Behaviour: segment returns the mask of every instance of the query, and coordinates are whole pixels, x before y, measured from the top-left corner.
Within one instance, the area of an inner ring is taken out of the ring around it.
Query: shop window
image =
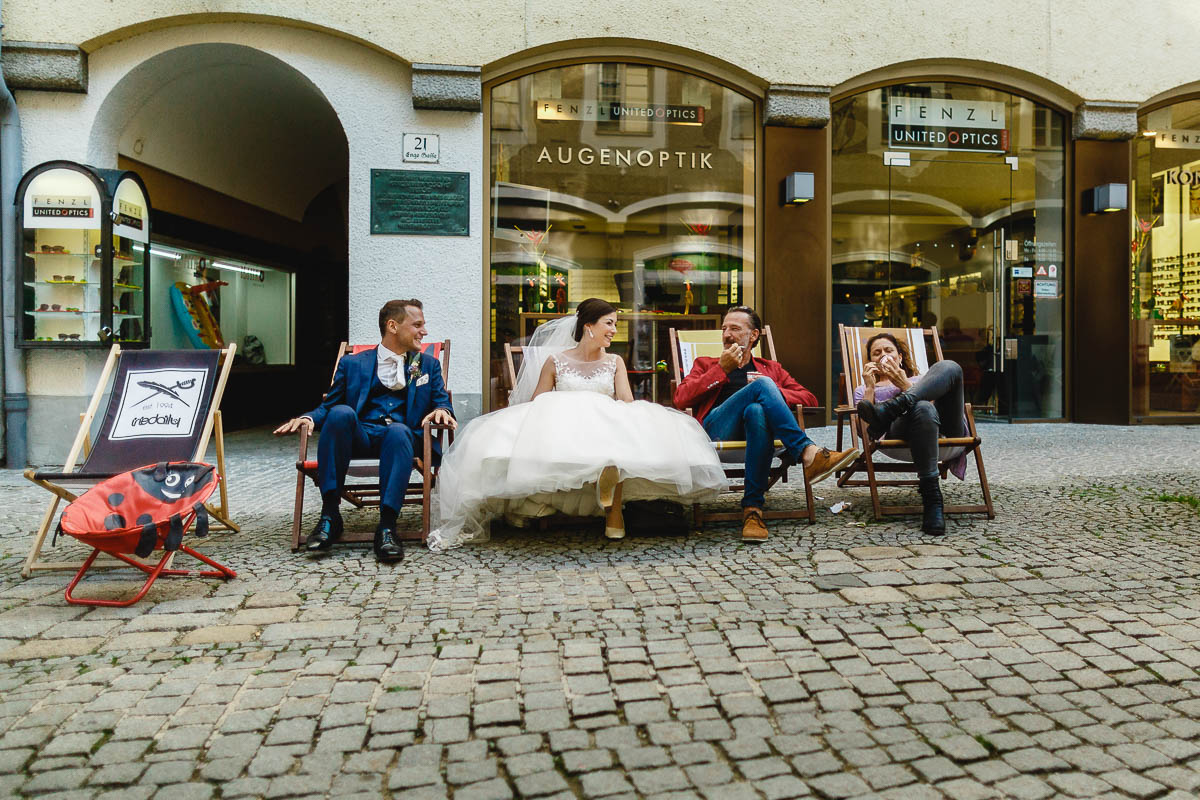
[[[725,306],[753,301],[756,103],[750,98],[701,76],[662,67],[620,63],[592,63],[543,70],[491,87],[490,291],[489,296],[492,374],[497,380],[492,406],[504,404],[503,364],[505,343],[520,344],[538,324],[557,315],[572,313],[579,301],[592,296],[608,299],[622,310],[621,331],[613,349],[626,358],[636,397],[669,402],[666,331],[670,327],[716,327]]]
[[[1134,147],[1133,187],[1134,211],[1131,233],[1131,311],[1134,333],[1134,415],[1152,418],[1163,415],[1200,415],[1200,101],[1185,101],[1140,116],[1141,133]]]
[[[837,323],[859,326],[939,327],[944,353],[963,367],[968,398],[985,414],[1008,419],[1050,419],[1063,417],[1063,313],[1067,273],[1064,230],[1065,164],[1063,115],[1032,100],[991,88],[963,84],[930,82],[882,87],[837,101],[833,106],[832,311],[835,344]],[[842,363],[839,352],[833,360],[833,385],[838,386]]]
[[[290,365],[294,363],[295,282],[292,272],[206,251],[155,241],[150,248],[151,283],[155,288],[152,298],[154,324],[150,343],[154,349],[197,349],[237,344],[237,366]]]

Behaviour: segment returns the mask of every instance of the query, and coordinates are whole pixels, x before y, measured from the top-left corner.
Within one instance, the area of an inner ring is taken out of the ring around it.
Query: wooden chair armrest
[[[428,421],[423,423],[422,428],[422,432],[423,438],[426,443],[431,443],[434,437],[434,432],[437,431],[436,437],[439,443],[444,443],[446,447],[453,442],[453,433],[456,427],[447,424]],[[443,432],[448,432],[448,436],[443,436]]]
[[[309,439],[309,430],[307,426],[302,425],[299,430],[299,450],[298,461],[303,462],[307,460],[307,454]]]
[[[805,406],[798,404],[793,404],[792,409],[798,424],[803,431],[805,428],[804,415],[819,415],[823,416],[824,406]]]

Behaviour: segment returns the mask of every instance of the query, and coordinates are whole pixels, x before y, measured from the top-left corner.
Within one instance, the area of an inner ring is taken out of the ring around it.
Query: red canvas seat
[[[57,529],[94,549],[70,583],[65,593],[66,600],[73,604],[103,606],[129,606],[142,599],[160,575],[235,578],[235,572],[183,544],[183,536],[195,520],[197,536],[207,536],[209,515],[205,502],[218,487],[219,477],[212,465],[192,462],[160,462],[116,475],[95,485],[64,509]],[[121,601],[75,598],[72,592],[101,552],[143,571],[149,576],[140,590],[130,599]],[[180,550],[215,568],[206,572],[166,568],[172,555]],[[131,559],[130,554],[145,558],[160,549],[162,556],[154,566]]]

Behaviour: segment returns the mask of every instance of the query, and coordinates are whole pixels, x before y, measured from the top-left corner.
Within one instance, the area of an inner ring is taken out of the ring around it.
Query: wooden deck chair
[[[723,349],[721,330],[678,330],[671,327],[668,332],[671,350],[671,388],[672,394],[692,368],[695,359],[701,356],[718,357]],[[732,482],[728,491],[741,493],[744,489],[746,441],[715,441],[714,445],[727,476]],[[815,505],[811,486],[805,478],[804,483],[806,502],[804,508],[789,510],[763,510],[763,519],[806,519],[812,525],[815,521]],[[693,508],[695,523],[700,526],[709,521],[742,521],[742,512],[707,512],[697,503]],[[787,468],[777,457],[783,450],[783,442],[775,440],[776,454],[768,475],[768,489],[778,482],[787,482],[788,474]],[[768,359],[777,360],[771,329],[767,324],[753,350],[753,355],[761,357],[764,341]],[[804,430],[803,411],[799,405],[793,408],[799,426]],[[694,409],[687,409],[687,413],[695,415]]]
[[[114,344],[61,470],[27,469],[24,477],[54,494],[39,527],[21,573],[24,578],[39,570],[77,570],[83,562],[45,562],[39,558],[60,501],[72,502],[84,491],[107,478],[148,464],[169,461],[203,461],[211,435],[215,441],[220,502],[207,505],[215,529],[238,531],[229,514],[221,412],[219,408],[237,346],[231,344],[226,349],[177,351],[125,350]],[[96,436],[90,435],[105,393],[110,396]],[[96,562],[95,567],[126,566],[120,562],[107,559]]]
[[[872,442],[867,435],[867,422],[859,418],[852,401],[855,388],[862,384],[862,370],[866,359],[865,344],[876,333],[891,333],[909,350],[919,374],[925,372],[930,364],[925,339],[930,338],[935,362],[942,360],[943,355],[937,329],[853,327],[838,325],[845,371],[841,377],[843,404],[835,409],[838,415],[838,448],[842,448],[843,426],[848,422],[852,445],[861,448],[863,454],[837,476],[838,486],[865,486],[870,487],[874,517],[877,522],[884,515],[921,514],[923,509],[919,504],[885,505],[880,502],[879,486],[919,486],[908,443],[898,439],[883,439]],[[939,473],[945,480],[951,461],[964,454],[973,455],[984,503],[971,505],[944,505],[945,514],[984,513],[992,520],[995,516],[981,451],[981,440],[978,434],[971,404],[965,403],[967,436],[954,438],[939,437]],[[912,478],[881,478],[880,473],[911,473]],[[887,456],[889,460],[879,461],[877,455]],[[854,477],[865,472],[866,478]]]
[[[422,526],[418,535],[408,531],[396,532],[401,539],[426,541],[431,525],[430,497],[438,467],[433,462],[432,443],[435,437],[444,449],[453,439],[453,433],[449,427],[430,424],[424,426],[422,451],[414,457],[414,474],[405,493],[405,502],[419,499],[422,506]],[[379,505],[381,494],[379,479],[379,463],[377,459],[351,459],[346,481],[341,498],[358,508]],[[303,426],[300,430],[299,454],[295,465],[297,470],[291,548],[294,553],[301,547],[302,521],[306,477],[316,484],[318,480],[317,460],[308,456],[309,434]],[[441,365],[444,380],[448,381],[450,343],[449,339],[443,341],[425,342],[421,351],[438,359]],[[331,384],[341,359],[346,355],[375,349],[377,345],[351,345],[342,341],[331,377]],[[339,542],[372,542],[375,531],[352,531],[346,530]]]
[[[527,346],[504,344],[505,359],[503,365],[508,401],[511,405],[511,396],[516,387],[517,376],[520,363],[529,353],[534,353],[538,348],[531,348]],[[547,358],[552,354],[566,348],[540,348],[547,352],[543,358]]]

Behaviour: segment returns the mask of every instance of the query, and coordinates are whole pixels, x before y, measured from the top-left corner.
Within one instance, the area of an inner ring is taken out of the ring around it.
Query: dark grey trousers
[[[919,478],[937,476],[938,450],[937,440],[941,434],[950,437],[965,437],[963,376],[961,366],[954,361],[942,360],[931,366],[908,391],[918,399],[912,409],[891,424],[888,437],[904,439],[909,442]]]

